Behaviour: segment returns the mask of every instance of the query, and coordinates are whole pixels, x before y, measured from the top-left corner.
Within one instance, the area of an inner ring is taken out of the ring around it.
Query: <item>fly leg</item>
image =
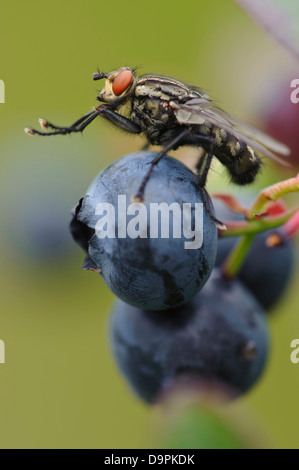
[[[162,151],[158,153],[156,157],[150,162],[150,166],[142,181],[136,194],[132,199],[135,202],[142,202],[144,199],[144,193],[147,183],[154,168],[161,159],[165,156],[168,151],[177,147],[180,142],[190,131],[185,128],[182,132],[173,139],[164,147]]]
[[[101,112],[94,110],[88,113],[87,113],[68,127],[60,127],[53,124],[43,119],[40,119],[40,124],[43,129],[47,129],[49,128],[54,130],[50,132],[45,131],[45,132],[34,129],[26,128],[25,132],[30,135],[34,135],[36,134],[42,136],[60,135],[64,135],[69,134],[75,132],[82,132]]]
[[[197,171],[198,178],[201,173],[204,162],[207,156],[207,153],[204,151],[202,155],[199,158],[195,166],[195,170]]]
[[[224,229],[225,225],[214,216],[213,211],[212,205],[210,197],[205,188],[208,172],[210,168],[213,156],[214,144],[214,139],[209,138],[209,144],[209,148],[208,152],[201,156],[196,166],[198,173],[199,183],[199,187],[204,205],[206,209],[211,220],[215,223],[218,228]],[[202,141],[202,136],[199,136],[199,141]]]
[[[198,143],[205,143],[209,148],[207,153],[201,157],[197,165],[199,179],[199,183],[200,187],[205,187],[206,185],[208,173],[210,168],[213,156],[214,146],[214,138],[203,136],[198,136]]]
[[[140,150],[142,151],[146,151],[150,146],[151,144],[148,140],[141,148]]]
[[[141,127],[129,119],[117,113],[111,109],[104,105],[100,105],[93,110],[87,113],[68,127],[59,127],[45,120],[40,120],[41,127],[45,129],[50,128],[54,130],[50,132],[45,132],[39,131],[35,129],[26,128],[25,132],[30,135],[35,135],[35,134],[43,136],[58,135],[64,135],[72,133],[81,132],[98,116],[100,115],[116,126],[130,133],[137,134],[141,133]]]
[[[214,217],[210,198],[202,182],[203,178],[203,174],[202,170],[204,167],[204,171],[206,167],[207,153],[205,152],[199,159],[197,163],[195,169],[196,167],[198,178],[200,183],[199,187],[203,202],[204,205],[206,209],[211,220],[215,222],[218,227],[219,223],[222,227],[223,224]]]
[[[220,221],[214,216],[212,203],[210,197],[208,193],[204,187],[200,186],[199,188],[202,198],[203,203],[211,220],[211,221],[215,223],[216,227],[222,230],[226,230],[226,227],[224,223]]]
[[[65,127],[57,126],[44,119],[39,119],[39,122],[42,129],[50,129],[62,131],[69,128],[75,128],[82,123],[87,120],[88,117],[94,114],[95,114],[95,110],[93,110],[87,113],[76,121],[70,126],[69,127]]]

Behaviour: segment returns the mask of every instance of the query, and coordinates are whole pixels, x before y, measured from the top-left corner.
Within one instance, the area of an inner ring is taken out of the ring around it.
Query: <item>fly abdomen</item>
[[[253,182],[261,166],[261,160],[256,153],[251,147],[223,129],[217,128],[214,127],[211,131],[211,135],[215,136],[214,150],[214,154],[222,164],[226,166],[233,182],[240,185],[244,185]]]

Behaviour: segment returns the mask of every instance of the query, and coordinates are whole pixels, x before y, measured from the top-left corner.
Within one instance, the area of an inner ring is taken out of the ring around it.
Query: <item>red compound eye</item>
[[[119,73],[114,80],[112,85],[112,89],[113,93],[117,96],[121,95],[128,87],[130,84],[133,78],[133,73],[129,70],[124,70]]]

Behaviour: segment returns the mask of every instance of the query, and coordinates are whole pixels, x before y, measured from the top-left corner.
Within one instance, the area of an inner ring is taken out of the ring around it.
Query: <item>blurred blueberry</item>
[[[155,402],[171,383],[183,376],[202,384],[206,391],[207,383],[214,384],[218,390],[220,383],[239,394],[249,389],[258,379],[264,368],[268,354],[268,333],[264,311],[249,291],[237,280],[224,280],[216,268],[201,292],[186,304],[178,308],[162,312],[146,311],[129,305],[121,301],[117,302],[111,316],[110,331],[111,346],[117,363],[121,371],[135,392],[144,400],[150,403]]]
[[[238,277],[255,296],[262,306],[266,309],[271,308],[281,297],[288,285],[294,270],[296,256],[295,247],[293,241],[286,238],[281,228],[276,228],[256,235],[246,259],[238,275]],[[219,239],[216,261],[216,267],[221,266],[237,242],[239,237],[224,237]],[[244,220],[244,216],[230,211],[221,203],[214,202],[216,216],[223,222],[231,220]],[[279,245],[268,246],[266,242],[274,233],[279,239]]]
[[[2,212],[1,237],[5,245],[5,253],[12,259],[17,259],[19,263],[24,261],[43,266],[54,265],[74,253],[72,241],[68,231],[69,211],[70,201],[74,198],[76,193],[73,186],[69,187],[69,179],[71,184],[76,184],[79,175],[75,172],[71,176],[68,164],[63,164],[54,158],[41,157],[40,153],[36,156],[22,154],[20,150],[21,159],[16,159],[9,163],[1,175],[0,196],[4,203]]]

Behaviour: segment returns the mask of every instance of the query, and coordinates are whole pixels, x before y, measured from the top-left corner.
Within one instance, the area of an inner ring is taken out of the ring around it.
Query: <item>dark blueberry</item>
[[[240,394],[246,391],[256,382],[264,368],[268,353],[268,334],[264,311],[249,291],[237,280],[224,280],[216,268],[201,292],[186,304],[178,308],[163,312],[146,311],[129,305],[121,301],[117,302],[111,318],[110,333],[112,349],[119,368],[135,392],[146,402],[154,402],[175,380],[179,380],[182,376],[197,379],[199,384],[203,382],[205,390],[208,383],[222,384]]]
[[[67,229],[68,217],[68,209],[74,197],[74,189],[69,187],[68,179],[71,180],[69,167],[58,161],[52,155],[48,156],[44,155],[43,165],[40,165],[41,159],[39,151],[24,153],[21,149],[15,148],[16,159],[11,159],[1,173],[0,190],[0,198],[2,202],[0,237],[3,241],[4,251],[12,264],[20,265],[29,261],[30,265],[57,269],[58,264],[66,261],[67,257],[74,255],[74,247]],[[72,182],[77,184],[79,180],[78,175],[75,170],[72,174]],[[9,201],[8,205],[2,201]],[[13,180],[13,190],[11,185]],[[57,164],[59,168],[57,172]]]
[[[199,188],[197,177],[182,163],[170,157],[164,157],[155,168],[146,187],[144,203],[134,205],[132,214],[125,219],[125,230],[129,230],[136,213],[144,216],[128,235],[121,238],[119,217],[125,215],[133,197],[137,192],[140,184],[149,167],[149,163],[157,154],[153,152],[140,152],[123,157],[105,169],[96,177],[85,196],[74,210],[71,225],[71,231],[76,241],[87,253],[84,268],[99,271],[107,284],[114,293],[126,302],[144,309],[161,310],[175,307],[188,301],[203,287],[214,265],[217,247],[217,230],[206,208],[202,203],[202,193]],[[194,231],[196,221],[200,222],[200,212],[202,208],[203,230],[199,230],[200,235],[196,249],[190,249],[190,244],[195,238],[185,232],[187,222]],[[151,230],[156,226],[150,218],[154,206],[165,202],[166,214],[159,216],[157,237]],[[167,207],[176,202],[177,214],[174,218],[172,211],[167,219]],[[109,203],[108,211],[99,216],[99,207],[103,208],[102,203]],[[111,231],[107,238],[99,238],[108,229],[108,224]],[[119,209],[119,195],[124,202],[124,210]],[[169,231],[169,235],[161,233],[161,225]],[[187,214],[188,204],[191,208],[191,217]],[[174,226],[178,231],[175,239],[173,235]],[[203,232],[203,242],[201,245],[201,232]],[[115,230],[110,224],[115,221]],[[107,221],[103,223],[107,213]]]
[[[284,236],[282,229],[279,228],[258,234],[255,238],[245,261],[238,275],[238,277],[255,296],[262,306],[266,309],[271,308],[280,298],[288,285],[292,275],[295,263],[295,248],[293,242]],[[238,237],[224,237],[219,239],[216,261],[216,266],[219,267],[225,260],[238,240]],[[243,216],[234,214],[215,203],[216,215],[221,221],[236,220],[243,220]],[[279,245],[267,246],[267,240],[273,235],[278,237],[279,241]]]

